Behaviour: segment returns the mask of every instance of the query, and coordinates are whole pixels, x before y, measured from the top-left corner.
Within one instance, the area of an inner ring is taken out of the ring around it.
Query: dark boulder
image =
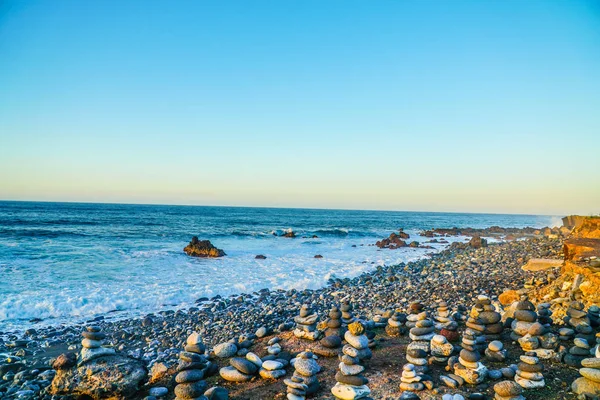
[[[199,257],[221,257],[226,255],[224,251],[215,247],[209,240],[205,240],[199,241],[198,237],[194,236],[189,244],[184,248],[184,252],[190,256]]]
[[[257,256],[256,254],[255,259],[263,259],[263,260],[267,258],[267,257],[261,254],[258,255]]]
[[[473,236],[471,240],[469,242],[469,246],[470,246],[477,249],[478,248],[487,247],[487,240],[484,239],[479,236]]]
[[[52,362],[52,368],[56,370],[69,369],[76,365],[77,359],[77,355],[72,352],[68,352],[60,355]]]

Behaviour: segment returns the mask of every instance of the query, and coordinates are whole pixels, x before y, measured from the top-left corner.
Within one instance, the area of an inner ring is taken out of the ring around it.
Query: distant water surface
[[[74,322],[116,310],[128,315],[139,315],[175,306],[190,305],[198,298],[254,291],[263,288],[316,288],[324,286],[331,276],[352,277],[381,265],[389,265],[418,259],[432,250],[416,249],[381,250],[369,245],[401,228],[411,234],[411,240],[423,242],[429,239],[416,236],[420,230],[437,227],[541,227],[549,225],[557,219],[548,216],[406,212],[182,206],[22,202],[0,202],[0,331],[29,327],[31,319],[42,319],[43,323]],[[219,259],[190,258],[181,251],[193,235],[208,239],[228,254]],[[295,239],[273,236],[291,229],[299,236]],[[267,256],[267,260],[255,260],[257,253]],[[314,259],[315,254],[321,254],[324,259]],[[434,244],[438,252],[444,245]]]

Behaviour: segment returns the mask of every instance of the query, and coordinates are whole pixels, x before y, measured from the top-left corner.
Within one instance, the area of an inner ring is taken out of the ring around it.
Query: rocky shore
[[[197,306],[186,310],[157,312],[141,318],[114,321],[101,317],[88,322],[103,332],[104,345],[122,356],[140,363],[148,372],[134,395],[126,396],[133,399],[159,394],[156,398],[173,399],[182,351],[189,343],[189,335],[197,335],[207,347],[206,357],[190,355],[190,360],[202,357],[203,375],[209,386],[222,386],[229,390],[229,399],[285,398],[286,386],[282,380],[261,379],[255,374],[260,368],[262,376],[282,376],[286,366],[302,351],[304,359],[313,359],[312,349],[323,345],[318,342],[296,337],[292,332],[296,327],[294,320],[305,303],[316,316],[317,329],[326,322],[331,309],[343,303],[353,305],[353,318],[364,322],[373,352],[365,373],[372,399],[408,398],[399,388],[409,338],[401,334],[391,336],[386,333],[386,321],[394,312],[407,312],[414,303],[422,304],[422,311],[436,316],[443,301],[441,322],[448,323],[448,304],[453,310],[452,320],[463,334],[465,327],[480,325],[466,321],[468,310],[478,303],[505,312],[512,303],[551,284],[558,274],[558,270],[526,271],[521,268],[530,258],[563,259],[563,242],[559,235],[535,236],[523,240],[451,248],[429,258],[406,264],[382,267],[352,279],[332,279],[327,287],[318,290],[290,291],[264,289],[257,292],[222,298],[198,299]],[[68,398],[69,394],[58,390],[53,379],[57,372],[52,367],[62,353],[82,351],[82,326],[57,326],[11,335],[0,343],[0,398]],[[443,366],[432,366],[426,382],[437,382],[418,394],[421,398],[439,398],[445,393],[461,394],[465,398],[476,391],[489,398],[494,398],[493,384],[481,383],[454,391],[443,384],[440,375],[447,374]],[[545,389],[530,398],[575,398],[561,382],[551,377],[578,377],[577,371],[555,361],[561,360],[549,360]],[[319,370],[310,378],[321,382],[312,398],[332,399],[331,389],[340,379],[337,358],[318,357]],[[503,365],[517,364],[523,352],[518,343],[509,337],[505,326],[502,342],[491,349],[494,354],[507,351]],[[223,367],[249,378],[242,383],[231,383],[217,375],[217,369]],[[303,383],[289,380],[287,390],[306,392]],[[214,399],[227,398],[220,387],[209,392]],[[448,326],[448,340],[454,340],[458,332],[452,324]],[[434,323],[418,323],[430,331]],[[348,365],[356,369],[358,362],[348,359]],[[412,375],[413,367],[406,367],[404,375]],[[442,346],[446,343],[443,337],[434,341]],[[256,354],[260,364],[252,357],[248,360],[248,354]],[[478,335],[472,334],[467,341],[475,341]],[[295,369],[287,368],[289,378]],[[450,356],[439,353],[438,359]],[[213,364],[211,375],[206,370]]]

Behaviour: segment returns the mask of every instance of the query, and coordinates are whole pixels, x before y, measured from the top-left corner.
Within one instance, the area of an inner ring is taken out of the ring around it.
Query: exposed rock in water
[[[296,238],[296,236],[295,232],[294,232],[290,230],[291,231],[288,231],[281,235],[281,237],[294,238]]]
[[[213,246],[209,240],[204,240],[200,241],[197,236],[194,236],[189,244],[184,248],[184,252],[190,256],[199,257],[221,257],[227,255],[224,251]]]
[[[112,355],[96,358],[76,368],[58,369],[50,387],[50,393],[57,395],[65,395],[87,397],[94,399],[124,399],[131,398],[139,389],[147,375],[147,371],[142,362],[131,358],[118,355]]]
[[[473,236],[469,242],[465,243],[455,242],[451,244],[451,248],[454,249],[466,249],[470,247],[475,249],[484,248],[488,246],[487,240],[482,238],[479,236]]]
[[[401,240],[401,236],[395,233],[391,233],[389,237],[384,239],[380,241],[377,241],[375,245],[380,248],[396,249],[402,247],[406,247],[407,245],[405,241]]]
[[[266,259],[267,257],[261,254],[257,255],[256,254],[255,259]]]
[[[473,236],[469,243],[470,246],[477,249],[478,248],[487,247],[487,240],[484,239],[479,236]]]

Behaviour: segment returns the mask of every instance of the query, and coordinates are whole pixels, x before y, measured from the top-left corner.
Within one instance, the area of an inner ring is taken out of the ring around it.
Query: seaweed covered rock
[[[184,252],[190,256],[197,257],[212,258],[217,257],[221,257],[226,255],[224,251],[213,246],[209,240],[199,240],[197,236],[194,236],[189,244],[184,248]]]

